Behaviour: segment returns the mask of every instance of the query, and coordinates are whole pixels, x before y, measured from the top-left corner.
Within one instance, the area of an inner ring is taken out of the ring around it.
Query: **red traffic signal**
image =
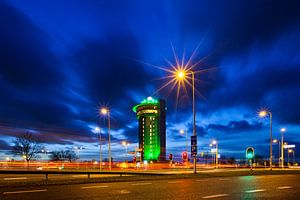
[[[171,154],[169,154],[169,160],[172,160],[173,159],[173,155]]]
[[[182,154],[182,158],[183,160],[187,160],[188,159],[188,155],[187,152],[183,152]]]

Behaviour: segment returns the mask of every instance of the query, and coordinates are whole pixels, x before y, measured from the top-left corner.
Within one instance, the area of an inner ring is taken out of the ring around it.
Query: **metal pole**
[[[196,131],[196,120],[195,105],[195,82],[194,73],[193,71],[191,72],[192,76],[192,88],[193,104],[193,135],[196,136],[197,136]],[[197,154],[194,158],[194,174],[198,173],[197,172]]]
[[[188,139],[187,130],[186,133],[186,151],[188,154]]]
[[[218,168],[218,143],[216,143],[216,161],[215,159],[216,164],[216,168]]]
[[[101,139],[102,141],[101,135],[101,131],[99,131],[99,141],[100,151],[100,155],[99,168],[101,172],[102,170],[102,143]]]
[[[110,132],[110,111],[108,111],[108,146],[109,160],[109,170],[111,170],[111,147]]]
[[[278,139],[278,160],[279,158],[278,163],[278,167],[280,167],[280,141]]]
[[[216,154],[212,153],[212,159],[211,163],[212,167],[215,162],[215,155]]]
[[[281,131],[281,167],[284,168],[284,146],[283,135],[283,131]]]
[[[128,144],[126,142],[125,147],[125,163],[127,160],[127,148]]]
[[[288,152],[288,167],[289,165],[289,161],[290,163],[289,157],[289,153],[290,155],[289,150],[289,148],[287,152]]]
[[[273,113],[269,112],[270,118],[270,162],[269,160],[270,164],[270,170],[272,170],[272,140],[273,142],[272,137],[272,114]]]

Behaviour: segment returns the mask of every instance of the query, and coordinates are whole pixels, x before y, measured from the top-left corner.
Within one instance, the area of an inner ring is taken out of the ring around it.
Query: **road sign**
[[[191,136],[191,156],[193,157],[197,157],[197,136]]]
[[[216,148],[212,148],[211,151],[211,153],[216,153],[217,148],[216,150]]]
[[[291,148],[295,148],[295,145],[293,144],[291,145],[284,145],[285,150],[286,149]]]

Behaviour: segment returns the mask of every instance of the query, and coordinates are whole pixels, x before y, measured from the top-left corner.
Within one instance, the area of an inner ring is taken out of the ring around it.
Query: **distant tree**
[[[41,151],[43,147],[40,143],[38,139],[32,134],[28,132],[27,132],[24,134],[16,137],[13,142],[14,144],[13,149],[13,153],[21,156],[28,162],[31,160],[38,158],[38,155]]]
[[[70,150],[63,150],[59,151],[53,151],[50,156],[50,160],[55,161],[67,161],[71,162],[76,160],[77,158],[76,153],[74,151]]]
[[[263,156],[255,154],[254,159],[253,157],[254,162],[259,164],[262,165],[263,165],[265,160],[264,160]]]

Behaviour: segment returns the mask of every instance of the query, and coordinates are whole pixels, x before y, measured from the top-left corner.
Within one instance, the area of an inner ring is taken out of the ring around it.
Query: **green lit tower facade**
[[[137,114],[139,125],[139,148],[142,149],[141,155],[143,160],[152,161],[166,161],[166,106],[164,100],[157,100],[151,97],[144,100],[139,104],[133,107],[133,111]]]

